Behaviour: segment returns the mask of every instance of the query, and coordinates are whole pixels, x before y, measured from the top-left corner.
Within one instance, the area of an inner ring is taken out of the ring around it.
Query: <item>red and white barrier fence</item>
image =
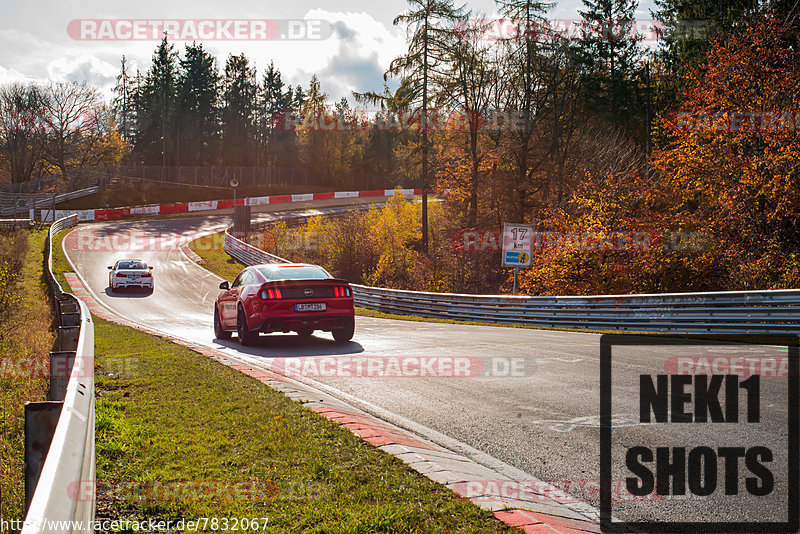
[[[55,210],[55,218],[59,219],[73,214],[77,215],[79,221],[92,221],[115,220],[127,218],[228,209],[232,208],[234,204],[233,198],[224,200],[216,200],[114,208],[82,210]],[[258,206],[262,205],[348,198],[371,197],[390,197],[395,193],[396,189],[385,189],[383,190],[349,191],[317,193],[279,195],[256,197],[248,197],[235,200],[237,205]],[[51,222],[53,218],[52,210],[41,210],[41,222]],[[402,194],[406,196],[421,194],[421,189],[401,189]],[[30,211],[30,219],[35,219],[34,209]]]

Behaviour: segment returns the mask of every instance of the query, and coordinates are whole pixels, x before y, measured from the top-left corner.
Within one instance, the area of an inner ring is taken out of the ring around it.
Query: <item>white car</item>
[[[136,259],[123,259],[118,261],[112,266],[107,266],[110,271],[109,276],[109,286],[112,291],[122,288],[131,287],[138,287],[146,289],[152,292],[154,288],[153,277],[151,271],[153,267],[147,265],[144,261]]]

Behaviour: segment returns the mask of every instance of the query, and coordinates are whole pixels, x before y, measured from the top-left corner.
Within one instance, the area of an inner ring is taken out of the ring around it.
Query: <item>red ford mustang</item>
[[[261,333],[296,331],[300,336],[310,336],[314,330],[330,331],[336,341],[345,342],[352,338],[354,331],[354,312],[352,290],[346,281],[334,278],[322,267],[306,264],[266,264],[246,267],[230,286],[226,280],[219,285],[223,291],[217,298],[214,310],[214,328],[217,339],[229,339],[235,330],[242,345],[251,345]]]

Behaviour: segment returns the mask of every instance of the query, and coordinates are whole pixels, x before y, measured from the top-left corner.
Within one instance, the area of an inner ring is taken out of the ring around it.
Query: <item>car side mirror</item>
[[[149,266],[149,268],[148,266],[149,270],[153,270],[153,266]]]
[[[229,283],[226,281],[224,281],[219,284],[219,288],[225,290],[229,290]]]
[[[111,266],[106,267],[110,270],[114,267]]]

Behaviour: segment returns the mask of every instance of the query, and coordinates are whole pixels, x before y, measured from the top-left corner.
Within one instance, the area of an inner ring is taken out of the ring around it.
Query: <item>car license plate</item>
[[[306,311],[326,311],[326,303],[304,303],[302,304],[295,304],[295,311],[301,312]]]

